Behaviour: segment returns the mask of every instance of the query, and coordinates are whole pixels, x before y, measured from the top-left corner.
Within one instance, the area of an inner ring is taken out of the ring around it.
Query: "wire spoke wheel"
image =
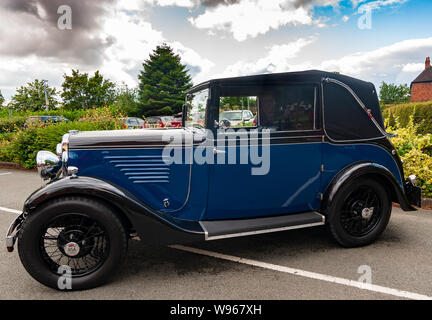
[[[108,234],[102,225],[95,220],[83,214],[65,214],[56,217],[48,223],[48,225],[42,231],[39,248],[44,261],[52,272],[57,273],[60,266],[66,266],[70,268],[72,277],[77,277],[84,276],[93,272],[99,268],[105,261],[109,255],[110,243]]]
[[[382,216],[383,206],[382,202],[376,190],[371,186],[364,185],[354,188],[347,196],[343,204],[340,216],[340,223],[345,231],[352,236],[357,237],[363,237],[372,231],[379,222]]]

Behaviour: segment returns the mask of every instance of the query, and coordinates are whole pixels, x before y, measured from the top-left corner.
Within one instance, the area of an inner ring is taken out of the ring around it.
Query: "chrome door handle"
[[[215,147],[213,148],[213,152],[216,156],[216,154],[224,154],[227,153],[223,150],[219,150]]]

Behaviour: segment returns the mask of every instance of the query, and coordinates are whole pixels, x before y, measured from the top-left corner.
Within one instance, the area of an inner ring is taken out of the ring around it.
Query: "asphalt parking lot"
[[[241,238],[194,244],[184,247],[149,247],[139,241],[131,241],[127,259],[120,272],[106,286],[82,292],[59,292],[43,286],[31,278],[20,263],[17,251],[9,255],[4,247],[0,249],[0,299],[92,299],[309,299],[401,299],[432,298],[432,211],[421,210],[414,213],[405,213],[395,208],[388,228],[378,242],[368,247],[352,249],[344,249],[335,244],[323,227],[299,230]],[[0,236],[4,236],[11,221],[21,208],[26,197],[44,183],[35,172],[0,169]],[[359,273],[359,269],[370,271],[372,284],[359,289],[359,282],[366,273]]]

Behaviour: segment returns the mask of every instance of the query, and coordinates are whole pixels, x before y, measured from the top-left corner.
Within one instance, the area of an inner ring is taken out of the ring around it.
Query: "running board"
[[[251,235],[269,233],[317,226],[325,224],[325,217],[321,214],[317,212],[305,212],[305,213],[285,215],[283,216],[269,217],[248,219],[232,220],[199,221],[205,233],[205,240],[213,240]]]

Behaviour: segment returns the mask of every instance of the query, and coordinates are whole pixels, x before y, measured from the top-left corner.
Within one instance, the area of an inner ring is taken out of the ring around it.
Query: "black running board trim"
[[[200,221],[200,224],[205,233],[205,240],[214,240],[260,234],[277,232],[323,225],[325,224],[325,217],[321,214],[317,212],[305,212],[305,213],[285,215],[284,216],[257,218],[252,219],[230,220]]]

